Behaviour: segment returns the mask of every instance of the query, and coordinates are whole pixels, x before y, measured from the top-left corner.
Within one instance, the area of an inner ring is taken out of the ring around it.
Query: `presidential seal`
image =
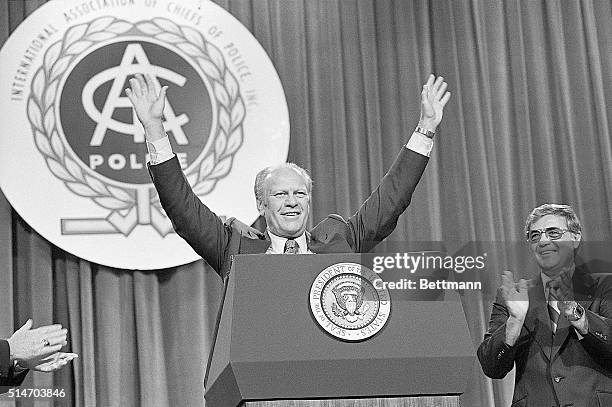
[[[349,341],[360,341],[368,339],[380,331],[386,324],[390,316],[391,304],[389,293],[387,289],[377,290],[374,282],[381,279],[378,275],[366,267],[356,263],[339,263],[330,266],[320,272],[312,284],[309,297],[311,311],[316,321],[326,332],[339,339]]]
[[[286,161],[289,141],[288,112],[280,80],[265,51],[242,24],[222,8],[209,1],[193,0],[67,0],[46,3],[29,16],[13,33],[0,52],[0,113],[8,119],[0,122],[0,186],[13,207],[35,230],[52,243],[81,258],[113,267],[128,269],[156,269],[177,266],[200,258],[176,235],[162,208],[146,168],[148,160],[144,132],[125,93],[130,78],[137,73],[149,73],[159,86],[170,85],[163,116],[163,125],[185,174],[194,191],[219,216],[235,216],[248,222],[258,217],[251,190],[256,173],[263,167]]]

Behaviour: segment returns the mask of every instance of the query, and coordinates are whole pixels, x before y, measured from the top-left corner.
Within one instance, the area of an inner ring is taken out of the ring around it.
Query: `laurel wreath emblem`
[[[27,106],[27,115],[32,127],[36,146],[43,156],[50,171],[64,183],[75,194],[89,198],[104,208],[121,212],[134,208],[137,199],[135,189],[123,188],[108,184],[83,170],[76,160],[68,153],[57,129],[56,116],[54,103],[59,85],[68,67],[78,56],[100,41],[111,40],[129,32],[137,31],[177,48],[194,60],[210,82],[214,96],[218,104],[217,119],[218,124],[212,147],[206,155],[201,156],[186,176],[196,194],[202,196],[213,190],[217,182],[228,174],[231,169],[234,155],[243,143],[242,123],[246,114],[244,103],[240,95],[238,81],[226,66],[222,53],[198,31],[190,27],[180,26],[168,19],[161,18],[133,23],[113,17],[100,17],[89,22],[71,27],[62,39],[51,45],[45,54],[43,64],[35,73]],[[155,194],[150,197],[150,204],[160,208],[159,197]]]

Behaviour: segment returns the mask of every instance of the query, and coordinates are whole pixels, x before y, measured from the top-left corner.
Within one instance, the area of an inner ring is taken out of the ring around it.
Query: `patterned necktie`
[[[553,292],[552,281],[547,282],[548,294],[547,306],[550,319],[551,319],[551,326],[553,334],[555,334],[557,328],[558,322],[560,315],[559,311],[557,311],[557,307],[554,306],[558,304],[558,301]]]
[[[298,254],[299,252],[299,246],[295,239],[290,238],[286,240],[284,248],[284,253],[287,254]]]

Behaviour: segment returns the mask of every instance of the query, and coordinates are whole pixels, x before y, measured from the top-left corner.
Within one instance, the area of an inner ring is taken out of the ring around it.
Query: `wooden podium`
[[[368,265],[365,257],[358,254],[328,255],[241,255],[234,258],[215,332],[213,347],[205,378],[205,398],[207,407],[235,407],[240,405],[251,407],[311,406],[324,407],[458,406],[458,396],[465,390],[475,359],[475,354],[460,301],[449,292],[429,292],[426,298],[407,290],[390,290],[391,308],[389,319],[383,329],[371,338],[358,342],[349,342],[338,339],[323,330],[313,316],[309,301],[310,288],[318,274],[330,265],[348,262]]]

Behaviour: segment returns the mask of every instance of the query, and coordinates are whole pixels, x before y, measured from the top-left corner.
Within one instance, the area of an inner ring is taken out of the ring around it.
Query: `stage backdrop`
[[[420,87],[430,71],[444,76],[453,95],[436,139],[432,158],[410,206],[391,238],[396,241],[443,240],[459,242],[497,240],[511,242],[521,238],[523,220],[533,207],[545,202],[561,202],[573,205],[584,223],[586,240],[610,241],[612,230],[612,149],[610,139],[612,112],[612,6],[608,0],[576,1],[511,1],[297,0],[218,0],[219,4],[239,19],[262,44],[277,69],[287,97],[291,130],[289,159],[311,170],[314,180],[313,223],[332,211],[348,217],[374,188],[418,121]],[[81,355],[72,366],[53,375],[30,374],[24,386],[61,387],[67,391],[67,398],[55,405],[98,406],[202,406],[202,378],[221,287],[220,279],[201,261],[182,267],[146,272],[111,269],[76,258],[51,245],[32,230],[2,199],[0,206],[0,305],[5,311],[0,318],[0,335],[7,336],[32,316],[37,325],[58,322],[71,329],[68,349]],[[521,276],[527,275],[522,254],[508,257],[484,277],[487,293],[464,294],[463,300],[475,347],[481,342],[501,267],[513,269]],[[476,365],[468,392],[461,398],[465,406],[506,406],[511,403],[512,381],[489,381]],[[0,1],[0,44],[4,42],[25,17],[42,4],[41,0]],[[26,399],[20,405],[35,405]]]

